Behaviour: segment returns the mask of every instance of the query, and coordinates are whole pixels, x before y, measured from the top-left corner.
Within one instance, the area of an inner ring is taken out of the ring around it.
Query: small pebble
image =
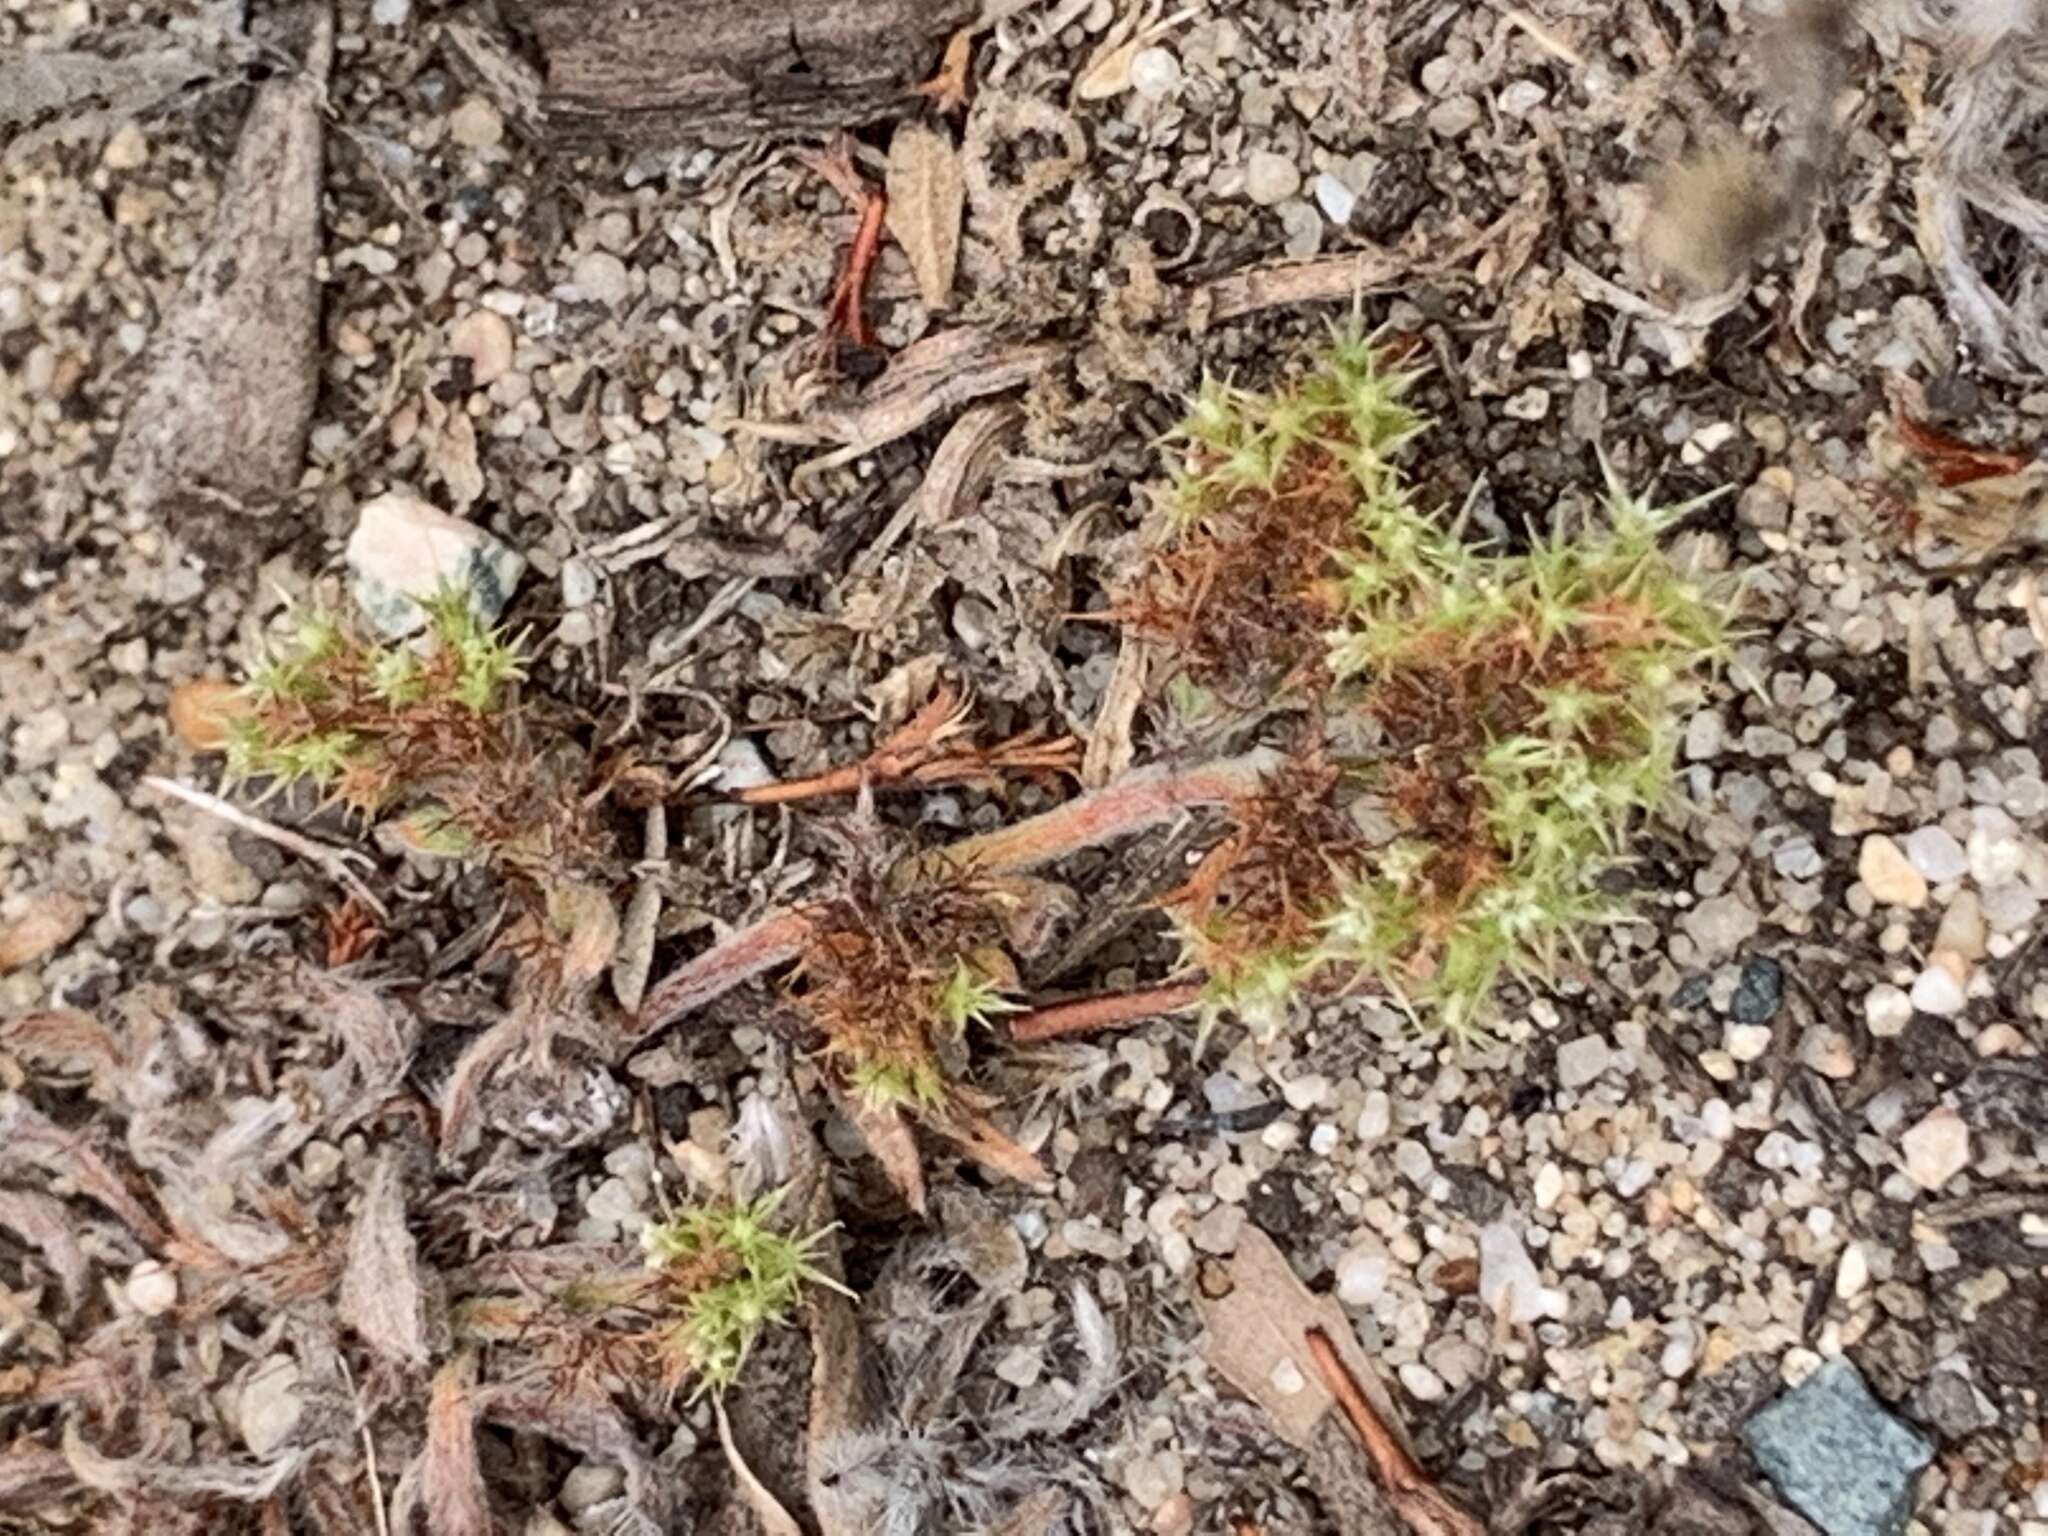
[[[1356,193],[1343,181],[1327,171],[1317,174],[1312,188],[1315,201],[1327,219],[1335,226],[1347,225],[1356,207]]]
[[[1835,1293],[1839,1299],[1848,1300],[1860,1293],[1869,1281],[1868,1259],[1861,1244],[1851,1243],[1844,1251],[1837,1267],[1835,1286]]]
[[[1132,87],[1141,96],[1151,100],[1159,100],[1171,95],[1181,83],[1181,69],[1177,57],[1170,49],[1155,46],[1140,50],[1131,61],[1130,74]]]
[[[515,344],[511,325],[505,317],[487,309],[477,309],[465,314],[450,331],[448,348],[451,355],[469,359],[471,366],[471,384],[477,388],[487,388],[510,371],[513,364]]]
[[[1590,1085],[1606,1072],[1611,1062],[1611,1052],[1605,1041],[1597,1036],[1583,1036],[1559,1047],[1556,1058],[1559,1084],[1567,1089],[1578,1090]]]
[[[1724,1048],[1733,1060],[1744,1063],[1757,1061],[1769,1050],[1774,1033],[1768,1025],[1737,1025],[1729,1025],[1724,1034]]]
[[[144,1260],[131,1270],[124,1286],[124,1292],[128,1301],[138,1312],[151,1317],[163,1315],[177,1304],[179,1292],[176,1274],[155,1260]]]
[[[1272,151],[1260,149],[1252,151],[1247,158],[1245,170],[1245,188],[1247,197],[1256,204],[1269,207],[1277,205],[1295,196],[1301,190],[1302,180],[1300,171],[1293,161]]]
[[[1859,855],[1858,876],[1873,898],[1881,904],[1916,909],[1925,904],[1928,894],[1928,879],[1908,858],[1890,837],[1877,834],[1866,837]]]
[[[1870,989],[1864,1000],[1865,1019],[1871,1033],[1876,1038],[1890,1038],[1901,1034],[1912,1017],[1913,1005],[1907,993],[1896,985],[1884,983]]]
[[[1935,1108],[1904,1133],[1900,1143],[1906,1171],[1913,1181],[1926,1191],[1939,1190],[1968,1165],[1970,1158],[1969,1128],[1955,1109],[1943,1104]]]
[[[1911,1005],[1919,1011],[1939,1017],[1954,1017],[1963,1011],[1967,1002],[1963,983],[1966,972],[1959,974],[1960,958],[1937,953],[1915,980],[1909,995]]]
[[[449,116],[449,133],[456,143],[474,149],[494,147],[501,142],[504,132],[502,116],[490,102],[479,96],[471,96],[464,99]]]
[[[1908,834],[1904,841],[1904,853],[1911,863],[1930,883],[1939,884],[1961,878],[1969,869],[1967,854],[1962,844],[1942,827],[1932,825],[1919,828]]]
[[[1434,1402],[1442,1400],[1447,1394],[1446,1384],[1438,1374],[1423,1363],[1412,1361],[1400,1365],[1398,1374],[1402,1387],[1419,1402]]]
[[[587,300],[613,308],[621,306],[631,293],[628,269],[618,256],[606,251],[590,251],[578,258],[572,270],[571,283]]]

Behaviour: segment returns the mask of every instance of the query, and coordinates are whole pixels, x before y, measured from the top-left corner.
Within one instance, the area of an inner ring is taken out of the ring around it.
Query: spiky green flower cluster
[[[1283,1022],[1303,989],[1327,992],[1369,981],[1426,1026],[1479,1031],[1502,976],[1550,980],[1563,950],[1581,954],[1586,932],[1628,914],[1602,882],[1625,858],[1629,826],[1667,798],[1681,716],[1704,678],[1728,656],[1734,585],[1676,569],[1659,539],[1699,503],[1659,509],[1627,494],[1608,472],[1600,526],[1540,539],[1524,554],[1476,548],[1417,507],[1392,457],[1426,426],[1403,401],[1416,376],[1382,366],[1370,341],[1342,335],[1310,378],[1267,397],[1211,386],[1199,396],[1181,434],[1191,448],[1178,495],[1190,541],[1220,508],[1230,520],[1300,518],[1340,497],[1347,514],[1319,579],[1338,583],[1337,621],[1326,633],[1323,761],[1336,761],[1339,781],[1378,803],[1397,832],[1391,843],[1331,852],[1329,878],[1294,928],[1237,922],[1228,907],[1186,927],[1190,960],[1210,974],[1210,1015],[1227,1008],[1260,1029]]]
[[[818,1251],[830,1228],[797,1238],[775,1229],[772,1220],[788,1193],[785,1187],[745,1203],[689,1206],[667,1221],[648,1225],[640,1234],[647,1265],[681,1280],[681,1318],[663,1338],[664,1351],[696,1382],[696,1391],[724,1392],[736,1382],[761,1334],[770,1327],[785,1324],[795,1315],[807,1284],[845,1290],[818,1266]]]
[[[428,625],[419,640],[383,644],[366,639],[333,612],[302,612],[286,642],[252,669],[241,690],[242,705],[226,723],[226,778],[230,784],[261,778],[281,789],[304,781],[359,811],[372,812],[400,776],[390,759],[407,745],[406,737],[431,735],[451,717],[486,717],[501,706],[507,686],[524,675],[521,643],[477,618],[467,589],[450,585],[421,603]]]

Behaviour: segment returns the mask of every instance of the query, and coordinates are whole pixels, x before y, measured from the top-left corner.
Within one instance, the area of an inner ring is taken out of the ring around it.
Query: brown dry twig
[[[1091,1033],[1183,1011],[1196,1005],[1201,1000],[1205,982],[1196,980],[1167,984],[1129,992],[1086,998],[1032,1010],[1014,1017],[1010,1023],[1011,1038],[1018,1043],[1036,1043],[1077,1034]]]
[[[1373,1408],[1328,1336],[1318,1327],[1310,1327],[1304,1335],[1313,1362],[1326,1390],[1339,1406],[1360,1441],[1395,1510],[1415,1536],[1484,1536],[1485,1526],[1435,1485]]]
[[[987,748],[960,741],[971,732],[971,699],[945,687],[861,761],[804,778],[757,785],[736,792],[732,798],[747,805],[779,804],[890,786],[960,784],[992,789],[1008,774],[1074,773],[1078,765],[1078,744],[1071,736],[1051,738],[1035,727]]]

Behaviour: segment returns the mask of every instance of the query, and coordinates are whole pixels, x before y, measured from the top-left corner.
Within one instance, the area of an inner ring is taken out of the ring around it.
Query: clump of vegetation
[[[398,816],[414,841],[429,852],[482,855],[554,874],[595,865],[606,845],[573,793],[562,793],[526,735],[511,694],[525,674],[523,641],[478,620],[466,589],[450,586],[422,603],[427,627],[417,639],[387,642],[371,639],[341,615],[316,611],[301,614],[285,644],[252,669],[224,723],[227,784],[265,782],[269,794],[304,784],[366,821]]]
[[[1592,928],[1626,917],[1626,904],[1608,890],[1634,818],[1662,802],[1671,786],[1679,717],[1701,679],[1727,656],[1734,597],[1729,584],[1680,571],[1660,549],[1660,536],[1693,507],[1651,508],[1609,480],[1602,526],[1546,538],[1521,554],[1476,548],[1417,506],[1393,456],[1425,426],[1405,401],[1415,375],[1386,368],[1369,340],[1342,336],[1309,377],[1267,396],[1210,385],[1181,431],[1188,463],[1175,491],[1173,541],[1150,562],[1125,606],[1144,626],[1177,612],[1180,676],[1228,700],[1225,682],[1290,688],[1306,718],[1283,765],[1234,803],[1234,830],[1168,904],[1182,928],[1186,964],[1208,976],[1205,1006],[1270,1030],[1299,998],[1369,987],[1392,997],[1420,1022],[1462,1033],[1480,1029],[1502,976],[1544,981]]]
[[[691,1379],[701,1391],[725,1392],[738,1379],[758,1339],[769,1328],[786,1324],[794,1317],[807,1286],[820,1285],[852,1295],[818,1266],[819,1248],[829,1229],[798,1237],[777,1230],[772,1220],[788,1191],[776,1190],[749,1202],[687,1207],[665,1222],[648,1225],[640,1234],[647,1265],[676,1320],[658,1332],[655,1346],[663,1383],[672,1392]]]
[[[545,1372],[566,1389],[623,1395],[653,1407],[690,1388],[692,1396],[725,1392],[736,1383],[763,1335],[794,1320],[810,1286],[846,1290],[820,1263],[830,1228],[799,1235],[782,1230],[778,1220],[786,1188],[749,1200],[691,1205],[641,1231],[642,1267],[612,1267],[563,1279],[547,1294],[522,1284],[519,1293],[472,1296],[455,1309],[456,1332],[469,1342],[513,1344],[521,1351],[523,1369]]]

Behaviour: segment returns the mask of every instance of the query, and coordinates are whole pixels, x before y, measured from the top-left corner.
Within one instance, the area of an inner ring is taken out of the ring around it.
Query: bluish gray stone
[[[1744,1437],[1753,1455],[1784,1499],[1829,1536],[1899,1536],[1911,1511],[1915,1478],[1932,1458],[1933,1449],[1924,1438],[1893,1416],[1873,1397],[1855,1367],[1838,1358],[1752,1416],[1744,1426]]]

